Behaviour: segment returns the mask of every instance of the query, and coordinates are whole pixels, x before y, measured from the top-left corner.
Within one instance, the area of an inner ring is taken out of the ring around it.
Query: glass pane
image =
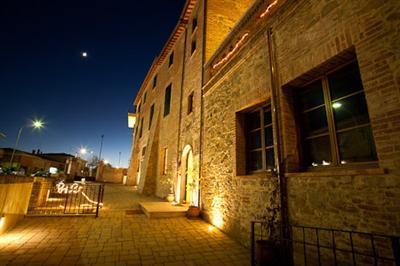
[[[254,152],[249,152],[248,160],[247,165],[248,163],[248,170],[251,171],[261,170],[262,168],[262,151],[258,151]]]
[[[369,123],[369,119],[366,101],[365,102],[364,92],[339,101],[334,102],[332,105],[334,113],[336,129],[338,130],[343,129],[362,124]]]
[[[305,152],[306,158],[305,158],[308,166],[316,166],[329,165],[332,163],[330,143],[329,136],[324,136],[322,137],[315,138],[313,139],[305,140]]]
[[[260,118],[260,112],[252,112],[254,113],[249,113],[247,116],[246,124],[247,128],[248,131],[259,128],[261,127]]]
[[[314,135],[323,133],[328,132],[327,116],[326,115],[325,106],[316,109],[312,111],[302,114],[302,127],[306,136],[312,136]]]
[[[259,148],[261,148],[262,144],[261,141],[261,130],[257,130],[259,131],[252,132],[247,135],[247,137],[248,149],[251,150]]]
[[[365,127],[359,128],[341,133],[337,134],[341,164],[345,164],[351,162],[358,162],[373,161],[377,160],[377,158],[374,141],[371,130],[370,125]]]
[[[274,149],[272,148],[266,150],[266,163],[267,169],[273,169],[275,168],[274,159]]]
[[[359,70],[357,63],[353,63],[349,65],[329,75],[328,74],[328,79],[331,95],[332,100],[345,96],[353,92],[358,91],[363,89],[361,80]]]
[[[318,81],[313,83],[301,89],[302,91],[300,92],[299,99],[300,106],[301,110],[305,110],[314,107],[318,106],[324,103],[324,99],[323,95],[322,84],[320,80]]]
[[[273,144],[273,133],[272,126],[270,126],[265,128],[265,143],[266,147],[274,145]]]
[[[272,124],[272,114],[271,110],[268,109],[266,112],[264,109],[264,125],[267,125]]]

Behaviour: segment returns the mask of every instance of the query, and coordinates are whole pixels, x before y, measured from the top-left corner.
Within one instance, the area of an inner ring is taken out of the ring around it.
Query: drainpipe
[[[203,24],[202,22],[203,30],[202,35],[203,39],[202,48],[201,72],[201,76],[200,97],[200,134],[199,139],[200,137],[199,152],[199,176],[202,177],[202,163],[203,155],[202,157],[203,149],[203,139],[204,117],[204,103],[203,96],[204,74],[205,53],[206,45],[206,32],[207,10],[207,4],[208,4],[207,0],[204,0],[202,4],[203,4]],[[202,181],[200,179],[199,183],[198,196],[198,200],[199,208],[202,209],[201,186]]]
[[[281,127],[279,99],[279,77],[277,71],[276,48],[274,45],[274,38],[273,34],[272,27],[269,27],[267,33],[268,48],[269,54],[269,58],[271,81],[271,108],[273,112],[272,116],[273,122],[273,131],[275,156],[276,168],[276,172],[278,180],[279,185],[280,199],[281,213],[282,225],[282,235],[286,240],[290,236],[289,227],[288,205],[287,198],[287,185],[284,170],[284,161],[282,157],[281,136]]]
[[[178,176],[179,167],[180,169],[180,165],[179,163],[181,154],[180,153],[180,141],[181,131],[182,111],[182,106],[183,98],[182,100],[183,95],[184,81],[185,73],[186,59],[186,55],[187,35],[187,23],[185,27],[184,40],[184,49],[182,67],[181,85],[180,92],[179,112],[178,130],[177,143],[177,149],[176,164],[177,168],[176,170]]]

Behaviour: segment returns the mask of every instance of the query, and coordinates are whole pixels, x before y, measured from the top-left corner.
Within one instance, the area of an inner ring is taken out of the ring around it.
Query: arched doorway
[[[193,152],[191,145],[186,145],[182,153],[181,168],[180,175],[178,178],[178,185],[177,192],[178,190],[177,200],[181,203],[189,203],[198,206],[198,189],[199,185],[198,180],[198,172],[194,163]]]

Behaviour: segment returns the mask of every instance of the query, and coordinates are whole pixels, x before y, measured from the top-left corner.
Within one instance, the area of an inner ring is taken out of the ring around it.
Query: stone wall
[[[250,232],[250,221],[262,216],[269,200],[277,178],[268,173],[263,173],[255,175],[246,175],[245,171],[239,169],[245,168],[245,151],[236,148],[245,140],[237,135],[240,127],[237,116],[248,108],[266,102],[270,96],[269,86],[270,82],[268,59],[268,52],[261,34],[247,46],[240,59],[232,63],[231,67],[224,75],[215,77],[215,85],[205,88],[204,103],[204,138],[202,168],[202,211],[207,220],[219,227],[244,244],[248,244]]]
[[[247,176],[242,174],[244,157],[240,143],[243,139],[240,126],[240,113],[250,107],[270,100],[270,73],[266,33],[268,28],[272,28],[274,46],[276,50],[280,105],[278,111],[281,121],[281,141],[288,182],[289,209],[290,223],[390,234],[399,234],[400,219],[398,210],[400,185],[399,167],[400,155],[400,123],[400,86],[399,71],[400,57],[399,12],[399,3],[392,1],[312,1],[287,1],[262,22],[257,17],[258,11],[241,26],[250,32],[250,38],[235,56],[211,77],[204,86],[204,132],[202,200],[204,214],[207,219],[246,245],[249,239],[250,220],[263,215],[271,194],[273,177],[267,173]],[[306,74],[321,71],[321,66],[330,61],[331,69],[336,66],[332,59],[338,56],[345,61],[349,50],[353,51],[354,57],[358,60],[379,160],[377,165],[361,168],[322,169],[319,173],[301,171],[301,155],[293,102],[293,85]],[[236,41],[238,35],[231,38]],[[233,45],[233,41],[225,46]]]
[[[0,225],[0,235],[8,230],[14,226],[18,222],[23,219],[27,211],[31,194],[32,188],[33,178],[10,176],[0,176],[0,214],[5,216],[1,218]]]

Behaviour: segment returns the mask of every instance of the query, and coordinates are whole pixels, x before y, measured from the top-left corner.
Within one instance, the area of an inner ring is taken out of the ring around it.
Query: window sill
[[[375,168],[353,169],[344,169],[334,168],[330,168],[328,169],[319,169],[316,171],[311,170],[304,172],[295,172],[285,173],[286,178],[287,177],[316,177],[337,176],[343,176],[370,175],[378,175],[385,174],[385,169],[381,168]]]
[[[274,176],[272,172],[268,171],[261,171],[257,172],[249,173],[242,175],[236,175],[237,177],[241,179],[248,178],[265,178],[269,178]]]

